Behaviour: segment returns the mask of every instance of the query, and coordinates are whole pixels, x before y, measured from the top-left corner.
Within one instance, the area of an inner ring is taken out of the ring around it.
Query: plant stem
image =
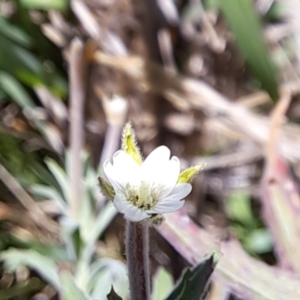
[[[70,205],[70,214],[73,219],[77,220],[80,208],[81,192],[81,184],[83,169],[81,156],[84,140],[84,100],[85,96],[84,89],[84,64],[83,55],[84,47],[82,42],[78,39],[74,39],[71,44],[70,59],[70,68],[69,72],[70,76],[70,149],[70,168],[69,172],[70,184]]]
[[[127,221],[126,236],[126,251],[128,271],[129,275],[130,293],[130,300],[150,300],[150,286],[149,263],[149,250],[148,223],[134,222]]]

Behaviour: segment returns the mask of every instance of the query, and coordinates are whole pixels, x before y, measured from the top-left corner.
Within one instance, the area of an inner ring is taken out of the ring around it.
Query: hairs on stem
[[[130,300],[150,300],[150,286],[149,263],[149,243],[148,230],[149,225],[145,222],[146,223],[136,222],[138,223],[127,221],[126,230],[126,251],[128,271],[129,276],[130,292]]]

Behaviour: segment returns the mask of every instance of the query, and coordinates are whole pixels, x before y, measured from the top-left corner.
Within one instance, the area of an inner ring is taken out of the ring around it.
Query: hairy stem
[[[138,223],[127,221],[126,236],[126,251],[128,270],[129,275],[130,293],[130,300],[150,300],[150,286],[149,263],[149,245],[148,228],[148,224],[137,222]]]

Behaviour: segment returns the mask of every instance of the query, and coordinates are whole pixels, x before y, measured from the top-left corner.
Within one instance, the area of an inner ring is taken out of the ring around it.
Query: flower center
[[[139,208],[144,210],[148,210],[152,208],[158,202],[159,198],[159,194],[163,187],[159,186],[154,186],[148,183],[149,182],[142,181],[139,186],[132,186],[128,184],[127,185],[125,191],[126,198],[135,206]]]

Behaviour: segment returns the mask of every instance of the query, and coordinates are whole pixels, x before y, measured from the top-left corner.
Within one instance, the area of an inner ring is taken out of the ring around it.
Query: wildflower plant
[[[187,169],[180,173],[180,162],[177,156],[170,157],[170,150],[165,146],[161,146],[152,151],[146,159],[143,158],[137,144],[134,132],[130,124],[126,124],[123,133],[122,150],[118,150],[113,156],[112,161],[108,160],[104,162],[103,167],[104,176],[99,178],[100,187],[103,193],[107,198],[112,200],[115,207],[119,213],[123,214],[127,222],[126,231],[126,251],[130,288],[130,300],[150,299],[149,253],[148,230],[150,225],[160,225],[164,219],[163,214],[170,213],[176,211],[183,207],[185,198],[192,190],[191,180],[200,170],[201,166],[194,166]]]
[[[112,161],[105,161],[103,167],[105,178],[100,177],[99,180],[102,191],[109,199],[113,200],[114,205],[118,212],[122,213],[126,219],[132,222],[139,222],[147,219],[152,220],[158,220],[163,214],[173,212],[183,207],[184,203],[184,198],[191,192],[192,188],[190,181],[200,170],[199,166],[192,167],[184,171],[180,175],[180,161],[176,156],[170,157],[170,150],[165,146],[161,146],[152,151],[144,161],[137,145],[134,132],[130,124],[127,124],[124,129],[123,137],[122,150],[117,151],[114,155]]]
[[[4,263],[5,268],[11,272],[17,271],[25,266],[36,271],[43,279],[54,287],[62,300],[72,300],[76,298],[81,300],[128,299],[128,281],[129,283],[130,300],[150,300],[149,249],[148,234],[149,226],[160,225],[164,219],[162,215],[180,209],[184,204],[184,199],[191,191],[191,180],[200,170],[199,165],[189,168],[180,173],[180,166],[178,157],[170,157],[170,150],[164,146],[158,147],[144,160],[137,146],[133,130],[129,124],[124,127],[122,150],[117,151],[113,156],[112,162],[106,160],[103,165],[104,176],[99,179],[101,189],[104,195],[113,202],[114,206],[103,201],[101,211],[95,210],[96,199],[100,200],[96,172],[89,163],[88,155],[82,155],[83,172],[82,177],[82,193],[80,199],[80,209],[74,219],[71,207],[72,201],[70,179],[70,157],[67,152],[65,159],[66,163],[65,169],[51,159],[46,159],[46,164],[56,180],[59,188],[43,185],[31,185],[31,192],[41,198],[52,199],[57,205],[58,226],[60,240],[50,245],[46,244],[28,244],[31,249],[23,249],[13,248],[1,252],[0,261]],[[197,300],[205,293],[208,280],[213,270],[214,265],[212,256],[197,265],[186,270],[181,279],[171,292],[163,283],[166,292],[163,297],[157,296],[155,285],[151,296],[153,300],[169,300],[182,299]],[[126,220],[126,250],[127,266],[122,262],[113,258],[96,256],[97,241],[115,215],[117,211],[123,214]],[[113,287],[109,293],[112,283]]]

